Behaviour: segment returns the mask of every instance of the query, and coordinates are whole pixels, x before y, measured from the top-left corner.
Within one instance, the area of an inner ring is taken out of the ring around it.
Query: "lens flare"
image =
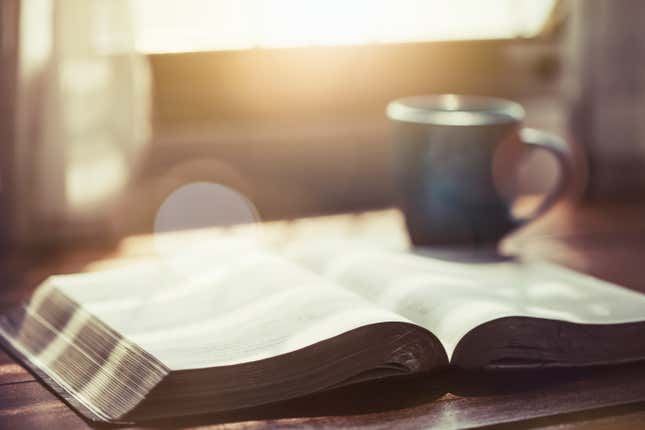
[[[154,226],[154,237],[155,247],[163,265],[174,277],[189,278],[208,269],[219,256],[228,254],[232,247],[256,246],[259,240],[259,236],[255,227],[260,219],[258,212],[252,202],[241,193],[222,184],[207,182],[195,182],[183,186],[171,193],[163,203],[157,213]],[[236,233],[233,241],[230,227],[244,225],[243,234]]]

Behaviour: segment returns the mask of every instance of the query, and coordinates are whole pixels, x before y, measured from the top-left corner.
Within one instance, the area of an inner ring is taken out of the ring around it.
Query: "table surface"
[[[477,376],[450,370],[411,380],[378,381],[253,410],[222,414],[151,422],[135,428],[170,428],[185,427],[238,429],[277,427],[457,428],[488,426],[519,428],[642,428],[645,421],[645,364],[574,371],[561,370],[544,373],[520,374],[509,377]],[[504,250],[532,258],[545,258],[645,293],[645,205],[600,205],[578,206],[565,203],[556,208],[540,220],[511,236],[503,245]],[[0,275],[0,311],[4,311],[27,297],[42,280],[53,273],[68,273],[104,267],[147,256],[152,248],[152,237],[136,237],[124,240],[119,246],[69,249],[28,256],[9,256],[2,264]],[[0,428],[49,428],[83,429],[91,427],[4,351],[0,350]],[[394,210],[377,214],[357,214],[272,224],[272,231],[296,232],[314,237],[323,234],[347,235],[348,228],[381,241],[401,241],[401,233],[395,227],[398,215]]]

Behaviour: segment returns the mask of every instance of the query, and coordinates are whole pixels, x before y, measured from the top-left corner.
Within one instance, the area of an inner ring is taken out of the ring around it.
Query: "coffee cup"
[[[387,106],[387,114],[393,125],[394,151],[396,155],[396,174],[401,206],[412,243],[417,246],[463,244],[479,246],[493,245],[513,230],[540,216],[562,197],[572,177],[572,154],[565,140],[551,133],[523,126],[525,112],[521,105],[513,101],[490,97],[447,94],[409,97],[393,101]],[[530,215],[518,216],[513,212],[513,198],[500,191],[500,181],[509,181],[513,178],[500,178],[496,170],[505,150],[520,143],[531,148],[548,151],[558,162],[560,173],[556,184]]]

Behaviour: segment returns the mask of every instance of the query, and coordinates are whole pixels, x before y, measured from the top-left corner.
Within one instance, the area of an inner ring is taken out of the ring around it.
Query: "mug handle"
[[[545,150],[553,155],[558,162],[560,174],[557,184],[553,188],[543,199],[532,214],[516,219],[519,224],[524,224],[537,218],[543,214],[553,206],[566,192],[570,183],[573,178],[573,157],[571,149],[567,142],[560,136],[537,129],[524,127],[520,130],[519,135],[521,141],[532,148]]]

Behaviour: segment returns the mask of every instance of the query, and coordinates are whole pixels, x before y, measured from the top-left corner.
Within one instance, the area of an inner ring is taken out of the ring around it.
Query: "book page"
[[[178,276],[165,262],[155,261],[116,270],[51,278],[51,283],[66,295],[122,335],[156,357],[172,370],[229,365],[267,358],[296,350],[366,325],[383,322],[408,320],[384,308],[376,306],[368,300],[282,258],[264,251],[257,246],[243,247],[227,246],[202,256],[192,255],[185,256],[194,264],[195,275],[189,278]]]
[[[295,261],[316,271],[376,304],[399,314],[434,333],[441,341],[450,357],[456,345],[465,334],[480,324],[503,317],[522,316],[591,324],[609,324],[645,320],[645,295],[544,262],[521,262],[469,263],[453,262],[401,252],[389,252],[358,242],[344,241],[329,241],[318,245],[295,244],[286,252]]]

